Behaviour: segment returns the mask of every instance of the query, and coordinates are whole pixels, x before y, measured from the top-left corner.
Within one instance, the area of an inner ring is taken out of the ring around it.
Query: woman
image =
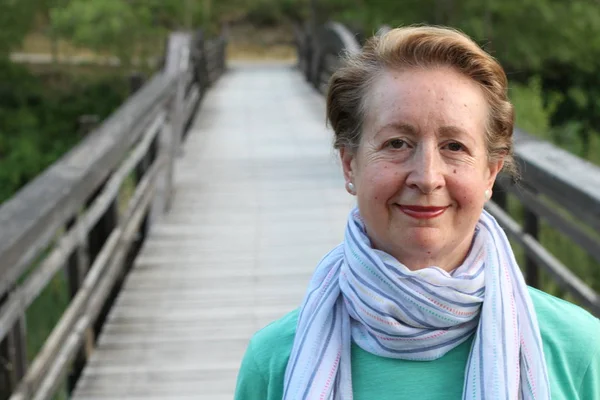
[[[513,109],[507,97],[507,79],[500,65],[467,37],[451,29],[425,27],[394,29],[383,36],[372,38],[358,55],[348,57],[346,66],[333,75],[327,99],[327,116],[335,132],[335,146],[340,152],[348,192],[357,197],[358,207],[349,215],[344,242],[324,257],[314,273],[302,307],[258,332],[250,343],[238,377],[237,399],[516,399],[600,399],[600,322],[582,309],[526,286],[505,234],[483,207],[490,198],[494,180],[502,168],[514,174],[512,154]]]

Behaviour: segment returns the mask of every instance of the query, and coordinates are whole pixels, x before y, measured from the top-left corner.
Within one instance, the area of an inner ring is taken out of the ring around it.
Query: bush
[[[81,139],[81,135],[77,132],[79,115],[94,114],[103,119],[122,103],[127,95],[127,87],[121,74],[104,74],[100,77],[80,76],[50,75],[43,77],[35,76],[22,67],[3,62],[0,66],[0,112],[0,202],[5,200],[51,164]]]

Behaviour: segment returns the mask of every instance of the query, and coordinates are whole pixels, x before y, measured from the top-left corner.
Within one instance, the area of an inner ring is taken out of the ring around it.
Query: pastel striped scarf
[[[437,359],[475,334],[466,368],[462,394],[464,400],[487,399],[550,399],[550,388],[536,315],[523,278],[504,232],[491,215],[484,210],[476,227],[472,245],[465,263],[451,273],[434,266],[413,272],[385,252],[372,249],[359,213],[357,208],[350,213],[343,243],[326,255],[315,271],[300,312],[296,335],[285,373],[284,400],[299,399],[321,399],[352,400],[351,355],[351,341],[370,353],[384,357],[422,361]]]

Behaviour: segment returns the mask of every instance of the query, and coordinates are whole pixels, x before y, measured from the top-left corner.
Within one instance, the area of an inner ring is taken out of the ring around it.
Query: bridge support
[[[0,400],[7,400],[10,394],[17,386],[26,372],[27,368],[26,333],[26,325],[25,316],[23,315],[17,321],[11,331],[4,340],[0,344]]]

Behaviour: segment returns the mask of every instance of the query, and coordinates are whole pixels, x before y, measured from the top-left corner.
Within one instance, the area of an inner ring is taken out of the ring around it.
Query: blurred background
[[[510,82],[510,96],[516,108],[517,126],[595,164],[600,164],[600,2],[595,0],[215,0],[0,0],[0,203],[8,199],[27,183],[85,137],[91,128],[103,120],[129,96],[135,84],[161,68],[167,35],[172,31],[202,29],[210,37],[225,31],[228,37],[227,60],[252,60],[275,59],[294,63],[296,59],[293,25],[319,24],[331,20],[342,22],[361,39],[371,36],[383,25],[436,24],[452,26],[464,31],[498,59],[507,71]],[[59,273],[28,311],[27,347],[29,359],[33,358],[70,301],[64,277]],[[596,291],[600,290],[600,266],[586,253],[575,248],[558,233],[542,227],[540,240],[564,262],[577,268],[577,273]],[[560,290],[547,279],[545,290],[561,296]],[[512,202],[511,213],[519,215],[518,202]]]
[[[597,71],[600,60],[600,3],[594,0],[408,0],[401,1],[369,0],[0,0],[0,195],[0,201],[4,200],[82,137],[81,122],[101,121],[128,96],[127,79],[133,74],[149,75],[159,66],[168,32],[173,30],[203,28],[209,35],[218,33],[225,25],[229,34],[228,59],[250,59],[273,58],[290,60],[295,58],[292,24],[317,19],[317,23],[332,19],[341,22],[363,37],[371,36],[382,25],[395,26],[420,23],[449,25],[463,30],[499,59],[507,71],[511,82],[511,97],[516,106],[518,126],[524,130],[539,135],[596,164],[600,163],[600,75]]]

